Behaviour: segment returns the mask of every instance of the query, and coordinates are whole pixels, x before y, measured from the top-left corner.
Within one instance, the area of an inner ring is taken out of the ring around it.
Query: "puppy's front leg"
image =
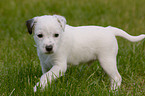
[[[59,64],[61,63],[54,65],[50,70],[42,75],[40,79],[40,86],[42,89],[43,90],[47,85],[49,81],[51,84],[51,80],[55,79],[61,76],[65,73],[67,68],[67,64],[65,63],[63,63]],[[37,86],[39,86],[39,81],[34,88],[34,92],[38,91],[37,90]]]
[[[54,65],[50,70],[41,76],[40,81],[40,85],[42,88],[43,90],[48,83],[49,81],[51,84],[51,80],[55,79],[61,76],[65,73],[66,69],[66,67],[66,66],[61,67],[63,66],[58,65]],[[63,67],[64,67],[65,67],[64,69]]]

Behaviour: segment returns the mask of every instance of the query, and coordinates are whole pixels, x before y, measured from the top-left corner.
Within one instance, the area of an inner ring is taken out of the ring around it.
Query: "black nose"
[[[46,47],[46,51],[50,52],[51,50],[52,52],[53,46],[51,45],[47,46]]]

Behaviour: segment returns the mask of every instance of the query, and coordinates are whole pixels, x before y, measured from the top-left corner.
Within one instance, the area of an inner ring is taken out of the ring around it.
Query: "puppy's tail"
[[[110,26],[106,28],[110,28],[110,29],[114,34],[115,36],[119,36],[124,38],[132,42],[136,42],[141,40],[145,38],[145,34],[142,34],[138,36],[132,36],[130,35],[124,31],[120,29],[113,27]]]

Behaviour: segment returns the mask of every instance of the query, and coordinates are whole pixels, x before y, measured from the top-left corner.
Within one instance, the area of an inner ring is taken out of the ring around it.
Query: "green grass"
[[[109,25],[121,28],[133,35],[137,35],[145,33],[145,0],[1,0],[0,3],[0,96],[38,96],[42,95],[43,96],[81,96],[109,96],[116,95],[121,96],[130,95],[137,96],[141,96],[145,95],[145,44],[144,40],[136,43],[132,43],[119,37],[117,37],[119,45],[119,51],[117,59],[118,65],[118,69],[123,79],[121,87],[117,93],[109,92],[110,84],[109,77],[105,73],[97,61],[90,66],[85,64],[77,66],[73,66],[69,68],[64,76],[52,82],[51,86],[48,86],[48,89],[42,92],[39,89],[38,92],[34,93],[32,87],[38,82],[40,77],[42,73],[39,60],[34,45],[33,37],[28,34],[25,24],[25,21],[33,17],[48,14],[57,14],[65,16],[67,20],[68,24],[76,26],[81,25],[94,25],[107,26]]]

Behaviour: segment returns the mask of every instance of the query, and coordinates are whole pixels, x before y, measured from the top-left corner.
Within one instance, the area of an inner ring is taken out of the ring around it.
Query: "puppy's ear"
[[[32,19],[30,19],[26,21],[26,24],[29,34],[32,34],[32,30],[34,25],[34,18]]]
[[[52,15],[57,18],[57,20],[60,24],[60,25],[63,30],[64,31],[66,23],[66,21],[65,17],[58,15]]]

